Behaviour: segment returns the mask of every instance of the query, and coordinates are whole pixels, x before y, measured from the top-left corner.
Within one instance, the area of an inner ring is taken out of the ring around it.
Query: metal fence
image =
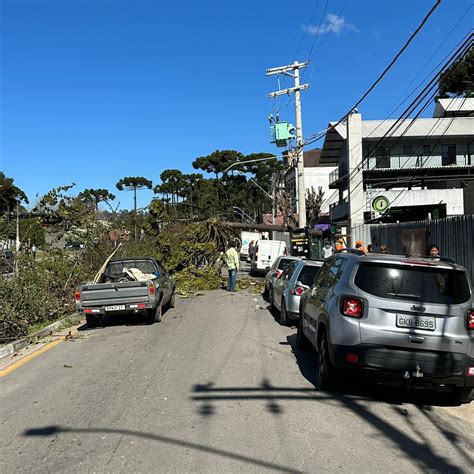
[[[429,221],[419,221],[394,224],[364,225],[353,229],[365,244],[372,243],[375,251],[383,244],[387,245],[391,254],[403,254],[406,249],[407,239],[411,239],[418,248],[422,248],[426,251],[430,244],[436,244],[439,248],[442,256],[454,259],[457,263],[469,269],[471,279],[474,283],[474,215],[464,215]],[[370,233],[370,240],[368,237],[368,229]]]

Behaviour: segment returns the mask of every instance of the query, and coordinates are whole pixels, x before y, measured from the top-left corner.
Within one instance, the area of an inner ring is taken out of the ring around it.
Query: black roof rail
[[[456,261],[454,259],[446,257],[431,257],[435,260],[437,260],[448,263],[456,264]]]
[[[339,250],[335,253],[349,253],[357,255],[364,255],[366,254],[362,251],[358,249],[352,248],[346,248]]]

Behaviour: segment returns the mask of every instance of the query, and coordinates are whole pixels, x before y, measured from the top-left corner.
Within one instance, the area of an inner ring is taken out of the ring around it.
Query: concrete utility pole
[[[19,199],[17,199],[16,216],[16,251],[18,252],[20,248],[20,238],[19,219]]]
[[[362,156],[362,121],[361,114],[354,111],[347,118],[347,149],[348,171],[349,176],[348,189],[349,219],[349,230],[348,247],[354,247],[355,243],[353,237],[353,228],[364,223],[364,213],[365,205],[363,183]]]
[[[303,149],[302,117],[301,114],[301,96],[300,91],[310,88],[310,84],[300,84],[300,75],[299,70],[307,66],[309,62],[299,63],[296,60],[293,64],[281,67],[267,69],[266,74],[268,76],[276,74],[282,74],[294,78],[294,87],[269,93],[268,97],[273,98],[285,94],[295,93],[296,136],[297,140],[296,158],[297,160],[297,202],[298,224],[300,228],[306,227],[306,208],[305,195],[304,172]]]

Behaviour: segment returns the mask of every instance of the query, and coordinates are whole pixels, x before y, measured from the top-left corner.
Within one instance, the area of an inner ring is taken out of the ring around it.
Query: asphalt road
[[[114,320],[104,328],[80,331],[77,339],[60,343],[1,379],[0,406],[0,468],[1,472],[262,472],[338,471],[347,472],[410,472],[417,471],[472,472],[474,431],[471,406],[445,408],[442,397],[347,384],[332,393],[316,391],[311,383],[315,354],[298,352],[295,347],[295,329],[278,326],[260,296],[246,291],[235,293],[216,291],[194,299],[179,299],[176,307],[165,314],[162,323],[147,327],[138,320]]]

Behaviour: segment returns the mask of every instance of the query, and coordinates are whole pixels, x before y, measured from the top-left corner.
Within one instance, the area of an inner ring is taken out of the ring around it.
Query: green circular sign
[[[385,196],[377,196],[372,202],[372,207],[376,212],[381,213],[382,213],[389,208],[390,202]]]

